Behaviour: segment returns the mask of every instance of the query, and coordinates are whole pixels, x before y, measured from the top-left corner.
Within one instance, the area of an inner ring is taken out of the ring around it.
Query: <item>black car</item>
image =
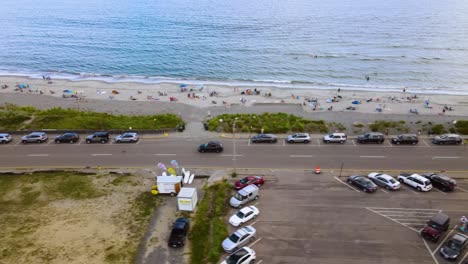
[[[468,236],[465,235],[460,233],[456,233],[440,250],[440,255],[446,259],[451,260],[453,261],[458,259],[459,256],[461,256],[464,250],[468,245]]]
[[[377,189],[378,188],[376,184],[370,180],[363,176],[355,175],[353,176],[349,176],[347,180],[349,184],[351,184],[357,187],[365,192],[375,192]]]
[[[278,141],[277,136],[276,136],[272,134],[260,134],[253,136],[251,140],[253,144],[254,143],[275,143]]]
[[[172,229],[169,239],[168,244],[171,247],[180,247],[184,245],[185,241],[189,228],[190,224],[188,219],[186,218],[177,218],[175,222]]]
[[[205,144],[202,144],[198,147],[198,151],[202,153],[205,152],[214,152],[218,153],[223,151],[223,144],[217,141],[211,141]]]
[[[430,180],[433,186],[444,191],[453,191],[456,187],[457,186],[456,181],[452,179],[445,175],[433,173],[428,173],[424,174],[420,174]]]
[[[100,132],[95,132],[95,133],[86,137],[86,143],[89,144],[95,142],[99,142],[103,144],[108,142],[110,137],[108,132],[102,131],[98,131]]]
[[[55,143],[75,143],[79,141],[79,135],[76,133],[65,133],[61,135],[59,135],[54,139]]]
[[[401,134],[397,136],[392,138],[391,142],[394,144],[414,144],[412,145],[418,144],[419,140],[417,135],[415,134]]]
[[[385,140],[384,136],[382,133],[374,132],[370,132],[363,135],[359,135],[357,138],[357,142],[363,144],[369,143],[373,143],[382,144]]]

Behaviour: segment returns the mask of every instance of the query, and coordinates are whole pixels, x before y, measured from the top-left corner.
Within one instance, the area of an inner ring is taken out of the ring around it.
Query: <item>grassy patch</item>
[[[455,131],[460,134],[467,135],[468,135],[468,120],[460,120],[456,122],[455,127]]]
[[[381,132],[383,133],[388,131],[389,133],[396,132],[400,133],[409,131],[409,129],[406,125],[406,124],[405,120],[397,121],[376,120],[373,124],[369,125],[369,129],[374,132]]]

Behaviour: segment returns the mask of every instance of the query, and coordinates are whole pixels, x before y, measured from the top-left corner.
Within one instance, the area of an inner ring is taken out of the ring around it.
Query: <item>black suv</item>
[[[218,153],[223,151],[223,144],[217,141],[211,141],[205,144],[201,144],[198,148],[198,151],[202,153],[205,152],[216,152]]]
[[[419,140],[417,135],[415,134],[401,134],[397,136],[392,138],[391,142],[394,144],[414,144],[412,145],[418,144]]]
[[[382,133],[374,132],[370,132],[363,135],[359,135],[357,138],[357,142],[360,143],[364,144],[367,143],[373,143],[382,144],[385,140],[384,136]]]
[[[444,191],[453,191],[456,187],[457,186],[456,181],[452,179],[447,176],[441,174],[431,173],[427,173],[423,174],[420,174],[430,180],[433,186]]]
[[[61,135],[59,135],[54,139],[55,143],[75,143],[79,141],[79,135],[76,133],[65,133]]]
[[[107,132],[95,132],[95,133],[86,137],[86,143],[89,144],[94,142],[107,143],[109,140],[109,133]]]
[[[168,245],[171,247],[180,247],[184,245],[185,241],[189,228],[189,220],[186,218],[177,218],[175,222],[169,238]]]

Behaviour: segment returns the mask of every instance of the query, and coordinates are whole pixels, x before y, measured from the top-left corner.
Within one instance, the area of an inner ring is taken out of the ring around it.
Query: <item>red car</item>
[[[253,184],[259,187],[264,184],[264,180],[263,177],[259,176],[247,176],[236,182],[235,182],[234,186],[236,190],[238,190],[243,188],[246,186]]]

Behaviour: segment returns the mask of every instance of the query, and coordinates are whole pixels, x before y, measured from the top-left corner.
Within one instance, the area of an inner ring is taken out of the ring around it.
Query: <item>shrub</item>
[[[432,131],[436,134],[442,134],[447,133],[447,132],[442,124],[439,124],[435,125],[431,127],[431,131]]]
[[[468,120],[459,120],[461,121],[457,121],[455,125],[456,132],[460,134],[467,135],[468,133]]]

